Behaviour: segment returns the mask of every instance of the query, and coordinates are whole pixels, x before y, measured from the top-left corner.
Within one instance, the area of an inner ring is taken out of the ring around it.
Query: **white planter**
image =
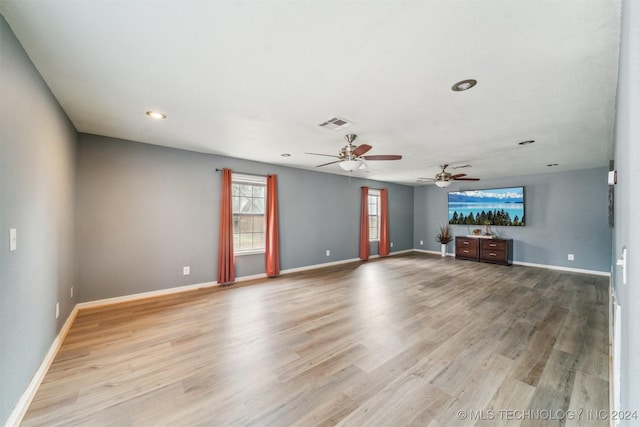
[[[447,245],[443,243],[442,245],[441,243],[441,256],[444,257],[446,256]]]

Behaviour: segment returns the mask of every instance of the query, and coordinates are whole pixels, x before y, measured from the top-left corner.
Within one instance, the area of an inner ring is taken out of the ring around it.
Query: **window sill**
[[[266,250],[262,249],[258,249],[256,250],[250,250],[236,251],[234,252],[234,256],[242,256],[249,255],[264,254]]]

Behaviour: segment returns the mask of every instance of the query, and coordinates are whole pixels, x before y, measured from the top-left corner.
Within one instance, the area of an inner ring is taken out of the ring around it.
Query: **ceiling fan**
[[[453,175],[445,170],[449,165],[448,164],[444,164],[439,167],[443,170],[436,174],[434,178],[418,178],[417,182],[434,182],[437,186],[442,188],[446,187],[450,185],[452,181],[479,181],[479,178],[467,178],[465,174],[457,174]]]
[[[336,163],[338,163],[343,170],[350,172],[360,169],[366,169],[367,166],[364,160],[370,161],[391,160],[398,160],[402,159],[402,155],[363,155],[372,149],[372,145],[364,144],[357,146],[353,144],[358,135],[354,134],[346,134],[345,138],[348,144],[341,149],[338,155],[331,155],[316,153],[304,153],[306,154],[324,156],[337,158],[337,160],[316,166],[316,167],[320,167]]]

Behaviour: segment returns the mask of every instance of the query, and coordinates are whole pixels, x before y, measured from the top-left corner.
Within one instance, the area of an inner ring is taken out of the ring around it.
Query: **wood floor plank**
[[[22,426],[344,426],[561,425],[553,420],[481,419],[488,411],[531,410],[608,410],[608,281],[602,277],[519,266],[505,267],[414,253],[362,262],[356,262],[292,274],[273,279],[257,279],[227,287],[198,290],[81,310],[23,419]],[[588,425],[607,425],[605,420],[593,420]]]

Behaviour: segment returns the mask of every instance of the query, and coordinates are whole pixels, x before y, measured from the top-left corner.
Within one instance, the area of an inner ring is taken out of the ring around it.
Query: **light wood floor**
[[[608,425],[608,420],[588,421],[589,411],[608,410],[608,278],[518,266],[504,267],[421,254],[411,254],[249,282],[240,286],[202,290],[81,311],[23,420],[23,426],[211,426],[234,425],[285,426],[344,425],[349,426],[534,425]],[[572,419],[556,419],[566,412]]]

